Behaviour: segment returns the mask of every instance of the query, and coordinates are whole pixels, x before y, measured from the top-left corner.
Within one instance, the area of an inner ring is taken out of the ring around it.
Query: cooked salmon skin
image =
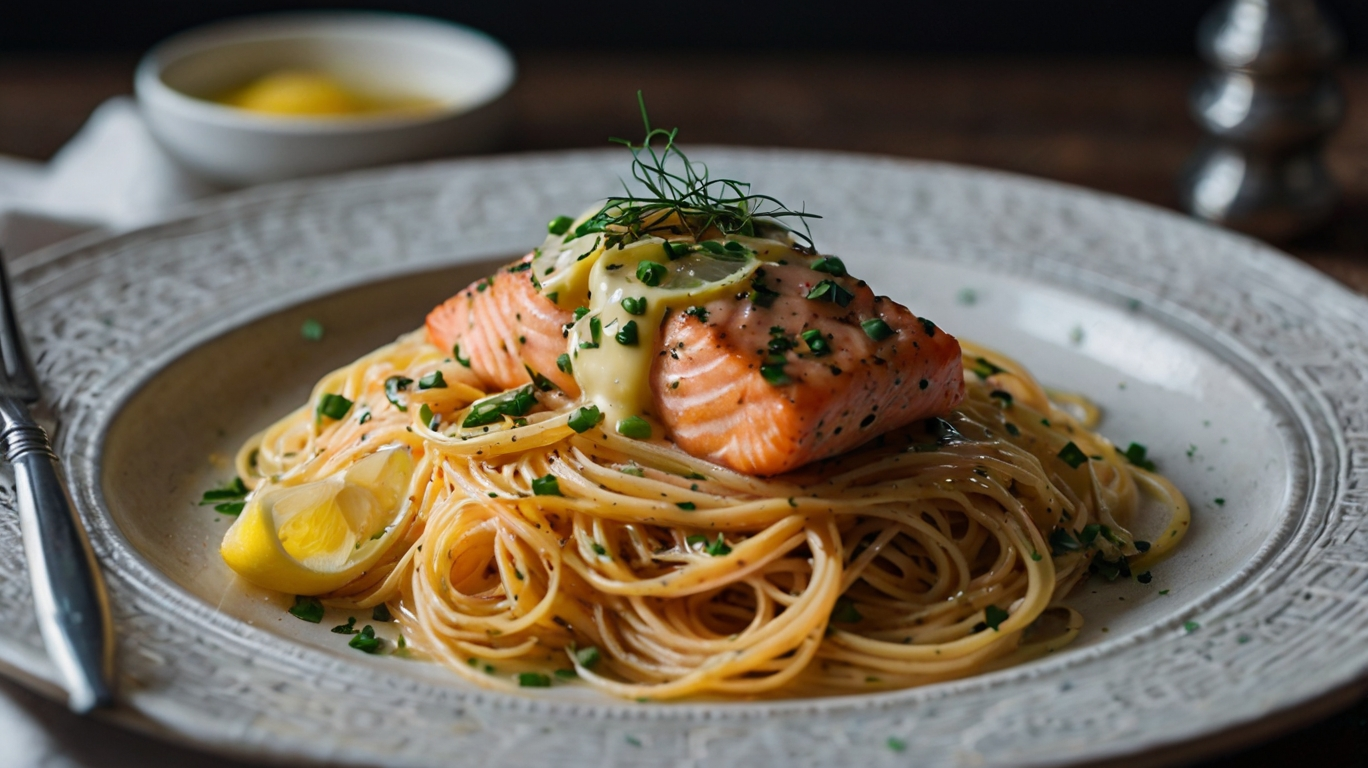
[[[684,451],[748,474],[771,477],[841,453],[916,420],[948,412],[965,397],[960,346],[954,337],[887,297],[877,296],[863,281],[816,271],[806,264],[767,264],[755,271],[749,291],[711,301],[698,309],[666,313],[650,375],[655,416]],[[474,373],[493,387],[508,389],[531,381],[528,369],[547,377],[573,398],[580,393],[573,377],[560,371],[555,361],[568,347],[563,329],[574,317],[539,294],[522,266],[526,258],[471,286],[433,310],[426,319],[429,339],[444,350],[457,346]],[[833,284],[822,295],[822,280]]]

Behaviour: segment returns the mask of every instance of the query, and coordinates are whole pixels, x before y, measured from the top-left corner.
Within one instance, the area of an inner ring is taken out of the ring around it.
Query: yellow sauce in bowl
[[[280,70],[259,77],[214,99],[218,103],[264,114],[305,117],[341,117],[414,114],[434,111],[442,104],[434,99],[408,95],[379,95],[348,86],[339,79],[326,73],[304,70]]]

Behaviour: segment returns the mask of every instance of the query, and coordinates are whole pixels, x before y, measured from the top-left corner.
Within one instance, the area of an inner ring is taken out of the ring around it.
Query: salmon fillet
[[[887,297],[876,296],[863,281],[819,272],[800,264],[766,264],[756,272],[751,284],[762,284],[770,294],[759,304],[746,294],[715,300],[692,312],[667,313],[650,375],[656,415],[680,449],[744,473],[765,476],[779,474],[846,451],[918,419],[947,412],[963,399],[965,392],[959,345],[955,338]],[[426,320],[430,341],[445,349],[459,343],[475,374],[497,388],[512,388],[531,381],[525,366],[553,381],[571,396],[579,395],[574,378],[559,371],[555,359],[567,350],[563,328],[573,317],[540,295],[520,266],[527,258],[464,290],[434,310]],[[823,279],[837,284],[849,294],[847,303],[809,299],[808,295]],[[860,323],[880,319],[886,327],[867,331]]]
[[[573,398],[579,395],[579,389],[572,375],[559,371],[557,357],[566,351],[565,325],[572,321],[572,313],[564,311],[541,295],[531,282],[527,268],[532,259],[530,255],[467,287],[429,313],[425,324],[429,340],[441,349],[457,352],[459,361],[468,361],[473,372],[488,385],[501,389],[510,389],[529,383],[532,379],[528,369],[547,378]]]

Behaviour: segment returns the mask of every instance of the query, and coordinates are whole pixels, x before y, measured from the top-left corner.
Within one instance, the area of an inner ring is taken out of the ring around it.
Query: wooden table
[[[536,53],[520,56],[520,80],[511,96],[516,125],[504,149],[514,151],[603,146],[608,135],[639,135],[634,91],[644,89],[656,124],[681,127],[684,142],[833,149],[877,153],[990,167],[1055,179],[1171,207],[1176,204],[1175,178],[1200,135],[1187,114],[1185,96],[1201,67],[1189,60],[950,60],[818,54],[706,55],[677,51],[657,54]],[[134,56],[44,56],[0,57],[0,153],[43,159],[55,153],[103,98],[129,92]],[[1356,64],[1341,71],[1351,106],[1347,122],[1327,147],[1330,166],[1346,192],[1342,212],[1321,233],[1285,246],[1290,252],[1360,292],[1368,293],[1368,65]],[[1342,713],[1249,750],[1206,763],[1221,767],[1301,764],[1327,766],[1362,764],[1368,733],[1368,701],[1360,701]],[[14,693],[55,728],[66,723],[58,708]],[[184,754],[173,747],[143,746],[175,762]],[[125,749],[139,748],[130,736],[121,742]]]

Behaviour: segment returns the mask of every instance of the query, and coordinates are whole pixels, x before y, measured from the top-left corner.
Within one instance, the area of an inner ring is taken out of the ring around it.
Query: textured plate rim
[[[604,153],[592,152],[504,158],[417,166],[411,169],[358,175],[335,180],[284,185],[273,190],[244,193],[234,198],[206,206],[176,221],[137,233],[108,239],[96,239],[51,250],[20,260],[16,270],[21,278],[63,261],[80,261],[82,254],[93,253],[126,240],[174,234],[178,227],[216,217],[233,218],[262,205],[286,199],[326,199],[329,189],[364,186],[368,183],[402,183],[405,174],[416,176],[449,169],[453,173],[459,172],[464,164],[511,164],[596,159]],[[790,702],[754,714],[743,711],[750,705],[727,705],[727,714],[716,719],[765,719],[782,714],[794,715],[813,714],[840,716],[853,710],[898,708],[907,705],[910,698],[920,702],[961,695],[966,691],[983,690],[1011,683],[1024,677],[1038,677],[1050,674],[1050,670],[1024,672],[1018,669],[915,691],[860,697],[860,702],[848,699]],[[467,695],[473,704],[489,704],[504,711],[544,712],[548,714],[567,714],[563,708],[568,708],[568,717],[601,716],[608,719],[652,719],[713,720],[714,712],[699,706],[676,706],[658,707],[581,705],[542,702],[526,697],[473,692]],[[1145,213],[1146,206],[1036,180],[1024,179],[1006,174],[903,161],[894,161],[900,169],[918,172],[938,172],[977,178],[981,183],[1013,185],[1048,189],[1063,197],[1078,196]],[[1192,611],[1198,612],[1230,597],[1230,591],[1238,591],[1255,575],[1275,566],[1277,544],[1286,544],[1306,533],[1304,527],[1308,519],[1296,520],[1288,519],[1275,536],[1279,541],[1271,541],[1262,548],[1258,563],[1247,566],[1237,574],[1208,592]],[[1218,332],[1195,316],[1184,319],[1181,305],[1165,307],[1163,299],[1156,297],[1153,307],[1163,310],[1173,310],[1166,319],[1169,324],[1182,321],[1205,332],[1197,334],[1185,334],[1191,339],[1209,337],[1213,344],[1220,338]],[[836,155],[829,153],[770,153],[752,152],[733,153],[755,157],[795,157],[818,163],[832,163],[872,161],[876,158]],[[1140,641],[1119,639],[1086,650],[1088,655],[1058,662],[1064,666],[1088,663],[1091,659],[1119,651],[1122,646]],[[259,306],[222,322],[220,327],[199,333],[197,343],[266,313]],[[1338,298],[1342,310],[1346,299],[1362,308],[1364,302],[1308,268],[1296,264],[1304,271],[1303,276],[1332,285],[1342,292]],[[281,297],[277,304],[282,308],[309,296],[329,293],[347,286],[339,284]],[[1307,437],[1307,447],[1312,449],[1311,466],[1325,471],[1327,457],[1315,455],[1317,442]],[[1217,346],[1222,351],[1243,350],[1244,346],[1230,338]],[[1271,249],[1245,240],[1245,250],[1273,255]],[[1150,631],[1156,633],[1181,623],[1184,617],[1178,617]],[[1294,411],[1298,410],[1297,398],[1290,393],[1279,392]],[[149,361],[145,373],[150,376],[164,361]],[[1344,456],[1342,440],[1336,442],[1333,460]],[[172,359],[194,345],[187,342],[184,349],[166,353],[165,359]],[[108,535],[114,531],[103,525],[105,521],[95,520],[101,535]],[[1149,209],[1148,214],[1180,220],[1170,214]],[[85,492],[87,505],[99,503],[98,492],[94,498]],[[346,284],[362,283],[369,278],[353,276]],[[82,469],[98,473],[98,460]],[[137,579],[151,574],[155,578],[163,578],[150,568],[148,574],[133,574]],[[1241,239],[1219,233],[1218,238],[1236,242]],[[1296,424],[1306,424],[1306,413],[1300,412]],[[1356,673],[1340,681],[1348,685],[1356,678]],[[1069,287],[1080,288],[1076,275]],[[1318,485],[1307,492],[1324,491],[1323,485]],[[1121,282],[1130,295],[1135,287]],[[1069,269],[1069,264],[1057,264],[1060,269]],[[98,483],[82,490],[99,489]],[[416,265],[411,271],[423,269],[423,265]],[[1307,495],[1308,503],[1317,498]],[[1097,757],[1100,753],[1094,752],[1087,757]],[[124,394],[130,393],[135,389],[131,387]],[[81,268],[78,262],[72,269]],[[1196,226],[1184,221],[1185,226]],[[1287,702],[1287,706],[1300,702]]]

